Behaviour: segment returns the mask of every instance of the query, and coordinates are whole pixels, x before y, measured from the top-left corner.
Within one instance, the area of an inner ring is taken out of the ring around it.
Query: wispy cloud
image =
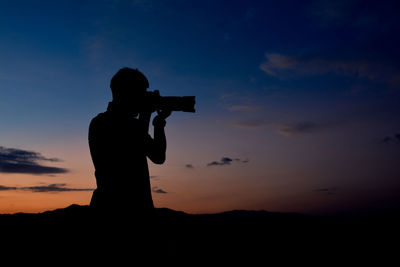
[[[38,162],[44,161],[51,162],[59,162],[60,160],[56,158],[47,158],[43,156],[37,152],[19,149],[12,148],[8,148],[0,146],[0,172],[7,173],[19,173],[39,175],[46,174],[54,174],[65,173],[69,170],[62,168],[42,165]]]
[[[41,186],[22,187],[19,189],[23,190],[35,192],[62,192],[81,191],[92,191],[95,189],[89,188],[71,188],[67,187],[67,184],[63,183],[59,184],[52,184]]]
[[[267,60],[260,65],[260,69],[269,75],[277,77],[282,79],[290,77],[299,76],[319,75],[323,74],[332,73],[337,75],[350,76],[357,78],[362,78],[379,82],[384,82],[390,85],[398,85],[400,82],[399,76],[400,74],[400,70],[387,64],[365,60],[325,59],[327,58],[313,57],[304,57],[288,55],[276,53],[267,53],[265,54]]]
[[[336,26],[352,24],[357,19],[358,15],[357,9],[360,10],[360,8],[356,5],[358,1],[350,0],[342,1],[317,0],[319,1],[310,1],[306,9],[307,13],[319,21],[318,26]]]
[[[220,161],[213,161],[207,164],[207,166],[215,166],[230,165],[233,160],[232,159],[227,157],[222,157]]]
[[[0,191],[5,191],[16,190],[19,188],[15,187],[12,187],[0,185]]]
[[[263,104],[260,104],[259,99],[259,95],[255,96],[249,93],[241,93],[235,92],[233,93],[228,93],[220,95],[220,105],[224,107],[226,109],[233,112],[243,112],[250,113],[248,112],[258,111],[263,109]]]
[[[227,122],[229,126],[237,128],[243,128],[252,129],[261,128],[269,124],[269,120],[265,114],[265,102],[263,105],[259,95],[245,94],[232,93],[228,94],[221,95],[221,104],[225,109],[235,113],[233,117]]]
[[[290,124],[286,124],[278,125],[277,132],[281,134],[286,136],[290,136],[305,133],[309,133],[318,131],[323,128],[323,126],[319,124],[317,124],[313,122],[305,121],[307,122],[301,122]]]
[[[261,107],[256,105],[246,104],[240,104],[236,105],[233,105],[228,107],[227,109],[230,111],[256,111],[261,109]]]
[[[396,133],[391,135],[385,136],[385,137],[381,139],[381,143],[388,144],[400,144],[400,133]]]
[[[281,72],[287,70],[293,69],[297,67],[299,63],[298,59],[294,57],[286,55],[275,53],[266,53],[266,57],[267,61],[261,64],[260,67],[263,71],[272,76],[280,76]]]
[[[236,158],[233,159],[229,157],[222,157],[220,161],[213,161],[207,164],[207,166],[218,166],[231,165],[231,163],[235,162],[248,163],[249,161],[248,159],[242,160],[244,159]]]
[[[250,118],[248,119],[237,120],[229,123],[232,126],[237,128],[241,128],[254,129],[261,128],[270,124],[270,123],[262,119]]]
[[[152,192],[160,194],[166,194],[169,192],[166,192],[166,191],[162,189],[157,187],[153,187],[152,190]]]
[[[328,195],[333,195],[337,194],[338,188],[336,187],[329,187],[325,188],[319,188],[314,190],[314,192],[316,192]]]
[[[59,184],[53,184],[36,186],[22,187],[14,187],[4,186],[0,185],[0,191],[12,191],[16,190],[29,191],[37,193],[57,193],[62,192],[83,191],[92,191],[95,189],[91,188],[74,188],[68,187],[66,183],[61,183]]]
[[[191,164],[187,164],[186,163],[185,168],[190,169],[194,169],[194,166]]]
[[[315,21],[315,25],[322,27],[341,27],[345,26],[347,28],[351,27],[366,30],[378,30],[387,29],[393,23],[390,19],[392,12],[391,5],[383,5],[379,2],[375,1],[355,0],[338,1],[324,0],[313,0],[308,2],[305,7],[305,11],[306,15]],[[377,7],[380,12],[374,12]]]

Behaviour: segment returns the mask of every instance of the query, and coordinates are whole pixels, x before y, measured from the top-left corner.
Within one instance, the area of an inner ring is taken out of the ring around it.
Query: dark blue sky
[[[173,114],[168,125],[169,160],[163,168],[151,167],[160,180],[153,180],[154,185],[166,192],[180,190],[178,184],[192,188],[191,195],[165,194],[156,201],[174,208],[197,212],[240,208],[314,212],[339,211],[349,207],[348,203],[356,203],[353,208],[369,208],[375,205],[391,205],[393,198],[384,196],[399,194],[400,119],[399,4],[395,1],[363,1],[359,0],[337,1],[194,1],[110,0],[103,1],[1,1],[0,6],[0,96],[1,146],[35,151],[62,159],[63,168],[74,170],[71,175],[57,175],[57,181],[41,178],[10,178],[9,174],[0,174],[0,184],[11,188],[33,186],[37,183],[69,184],[74,188],[93,185],[92,169],[87,147],[87,128],[91,118],[104,110],[111,99],[109,80],[119,68],[127,66],[140,69],[150,80],[150,89],[159,89],[162,95],[196,95],[198,113],[194,114]],[[211,168],[206,165],[224,157],[242,160]],[[219,196],[221,204],[214,207],[203,199],[214,199]],[[231,199],[239,188],[247,188],[241,198]],[[194,165],[190,173],[177,167]],[[328,199],[320,195],[330,189]],[[211,193],[205,191],[210,187],[217,188]],[[176,178],[190,175],[193,179]],[[203,191],[194,189],[204,184]]]

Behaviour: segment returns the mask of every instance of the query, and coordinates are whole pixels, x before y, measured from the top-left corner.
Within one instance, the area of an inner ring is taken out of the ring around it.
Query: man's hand
[[[161,127],[165,127],[166,123],[165,119],[171,115],[172,111],[170,110],[157,110],[157,115],[153,120],[153,126]]]

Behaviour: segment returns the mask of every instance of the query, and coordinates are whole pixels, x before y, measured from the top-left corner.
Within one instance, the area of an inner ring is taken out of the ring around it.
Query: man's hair
[[[112,77],[110,85],[113,95],[114,96],[118,95],[119,92],[127,90],[144,90],[148,88],[149,87],[149,83],[146,77],[137,69],[133,69],[126,67],[121,69]]]

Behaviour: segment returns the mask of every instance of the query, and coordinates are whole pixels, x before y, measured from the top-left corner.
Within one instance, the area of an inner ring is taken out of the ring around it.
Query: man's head
[[[129,98],[142,96],[149,86],[149,83],[146,77],[137,69],[126,68],[121,69],[115,74],[111,80],[110,86],[112,91],[113,96],[113,100],[117,100]]]
[[[134,111],[141,102],[149,85],[147,78],[138,70],[125,67],[121,69],[115,74],[111,80],[110,86],[112,91],[113,98],[113,102],[117,104],[121,108],[127,111]]]

